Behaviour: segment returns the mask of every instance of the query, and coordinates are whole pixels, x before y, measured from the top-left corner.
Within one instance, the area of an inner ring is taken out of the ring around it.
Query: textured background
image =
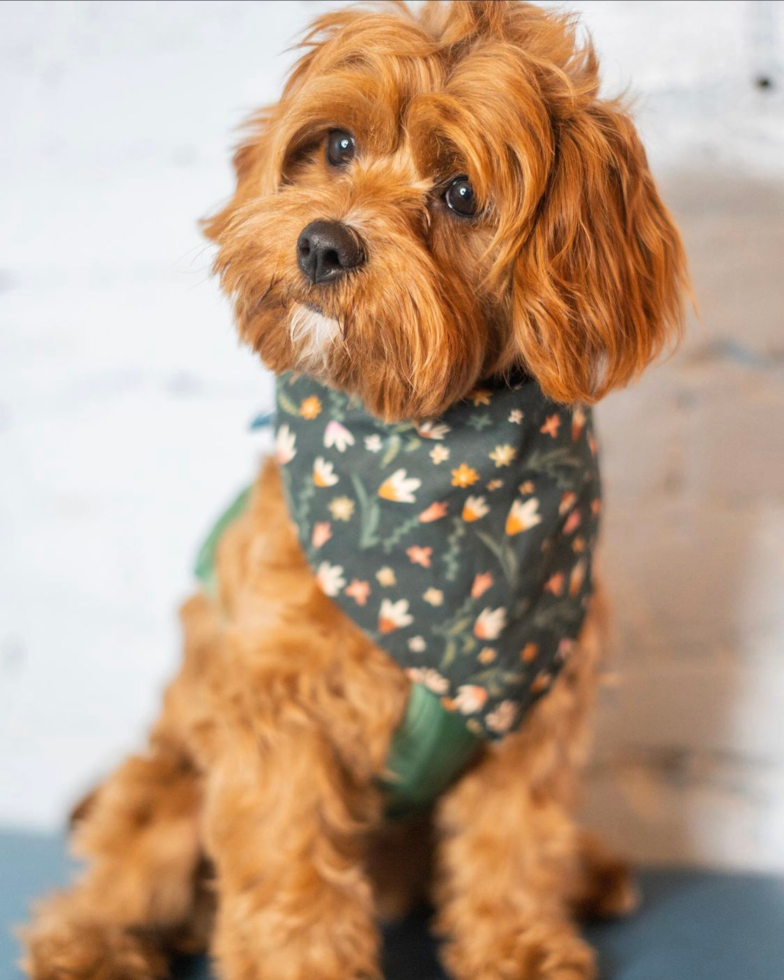
[[[75,796],[140,737],[179,654],[175,604],[188,592],[193,548],[217,510],[252,473],[261,444],[246,433],[246,421],[270,403],[270,379],[234,339],[228,311],[208,276],[209,258],[194,221],[229,193],[232,129],[252,107],[274,98],[292,55],[279,53],[322,2],[133,2],[4,3],[0,8],[0,400],[0,824],[54,828]],[[599,408],[608,489],[604,566],[616,600],[619,682],[604,692],[599,748],[588,795],[588,817],[639,858],[784,869],[784,3],[691,1],[563,3],[581,11],[601,50],[609,93],[631,84],[653,165],[686,236],[703,320],[678,356]]]

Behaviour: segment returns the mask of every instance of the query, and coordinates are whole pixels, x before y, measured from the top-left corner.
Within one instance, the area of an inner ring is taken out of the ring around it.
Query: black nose
[[[349,270],[362,265],[365,259],[362,243],[357,235],[342,222],[318,220],[312,222],[300,233],[297,244],[297,256],[300,269],[314,284],[327,282],[337,279]]]

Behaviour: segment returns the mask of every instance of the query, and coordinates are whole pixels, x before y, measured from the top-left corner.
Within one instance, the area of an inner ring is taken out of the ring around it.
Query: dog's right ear
[[[260,111],[251,118],[245,128],[247,134],[234,153],[233,162],[236,179],[236,188],[231,200],[220,210],[212,215],[201,220],[200,227],[205,236],[213,241],[218,241],[225,229],[244,204],[268,190],[267,184],[278,182],[271,173],[270,159],[272,155],[270,133],[270,125],[274,111],[273,107]]]

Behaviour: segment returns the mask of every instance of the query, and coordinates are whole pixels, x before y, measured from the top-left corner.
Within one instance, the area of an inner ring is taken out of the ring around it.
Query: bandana
[[[600,509],[600,488],[590,410],[563,407],[545,397],[535,382],[480,388],[436,419],[387,425],[370,415],[359,401],[302,376],[283,375],[277,382],[276,450],[290,515],[320,588],[441,707],[473,735],[495,741],[518,727],[530,706],[548,690],[569,655],[583,623],[591,590],[591,562]]]

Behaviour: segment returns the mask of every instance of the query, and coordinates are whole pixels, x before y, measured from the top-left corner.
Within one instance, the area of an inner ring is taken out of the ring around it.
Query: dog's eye
[[[326,146],[326,154],[329,164],[336,167],[342,166],[349,162],[354,156],[356,147],[355,139],[350,133],[340,130],[331,130],[328,135]]]
[[[453,179],[443,194],[443,199],[449,209],[462,217],[474,217],[477,213],[478,205],[472,185],[466,176],[462,175]]]

